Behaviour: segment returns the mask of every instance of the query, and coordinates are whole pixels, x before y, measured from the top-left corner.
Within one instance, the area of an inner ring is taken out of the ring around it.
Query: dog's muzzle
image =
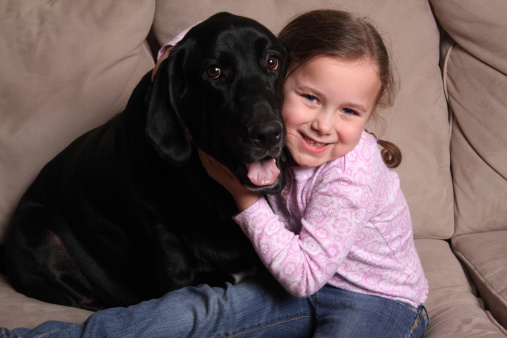
[[[263,157],[260,160],[247,164],[247,176],[251,182],[253,184],[257,186],[266,186],[274,184],[280,172],[279,168],[277,167],[275,157],[279,156],[280,150],[283,146],[284,138],[284,130],[282,124],[277,121],[273,121],[269,122],[256,124],[250,127],[248,131],[250,140],[254,147],[260,151],[258,152],[264,152],[268,155]],[[277,156],[272,156],[276,154]]]

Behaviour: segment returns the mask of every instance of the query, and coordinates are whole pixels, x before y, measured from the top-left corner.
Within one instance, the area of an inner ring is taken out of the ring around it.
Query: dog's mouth
[[[268,158],[250,163],[246,165],[247,171],[247,176],[252,184],[259,187],[271,185],[275,183],[280,173],[280,169],[276,166],[276,159],[269,157]]]

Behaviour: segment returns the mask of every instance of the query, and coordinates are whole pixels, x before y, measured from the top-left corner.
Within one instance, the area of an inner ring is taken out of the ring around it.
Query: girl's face
[[[370,59],[350,60],[344,60],[337,57],[325,55],[316,57],[305,63],[298,68],[286,79],[283,90],[284,98],[282,112],[287,128],[287,139],[286,144],[293,158],[298,165],[309,167],[316,167],[345,155],[357,145],[375,106],[381,85],[376,66]]]

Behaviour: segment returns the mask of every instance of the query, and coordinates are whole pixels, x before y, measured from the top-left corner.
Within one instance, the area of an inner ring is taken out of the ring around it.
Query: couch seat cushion
[[[6,275],[0,274],[0,326],[7,326],[8,329],[13,329],[17,327],[23,327],[32,328],[46,321],[51,320],[65,321],[73,323],[82,323],[87,319],[92,312],[81,309],[46,303],[32,298],[27,297],[15,291],[9,284]]]
[[[429,284],[429,294],[425,305],[429,312],[430,318],[430,324],[425,337],[498,337],[507,334],[494,319],[490,318],[484,310],[480,299],[476,297],[475,292],[468,280],[466,274],[458,260],[452,251],[447,241],[430,239],[417,239],[415,243]]]
[[[452,247],[456,255],[463,263],[477,288],[481,297],[485,302],[486,307],[498,321],[505,327],[507,327],[507,259],[506,251],[507,231],[492,231],[492,232],[464,235],[458,236],[452,239]]]

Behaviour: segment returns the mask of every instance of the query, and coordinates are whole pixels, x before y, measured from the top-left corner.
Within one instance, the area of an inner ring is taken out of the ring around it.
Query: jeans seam
[[[413,337],[413,334],[419,325],[421,321],[421,316],[423,320],[425,325],[426,330],[430,322],[428,312],[426,308],[421,304],[417,309],[417,316],[416,316],[414,325],[412,326],[409,334],[408,337]]]
[[[235,337],[239,335],[257,330],[269,327],[277,324],[294,320],[301,318],[307,317],[311,317],[311,314],[302,314],[296,316],[290,317],[283,319],[267,324],[257,327],[243,330],[236,333],[229,335],[219,336],[216,338],[226,338]]]

